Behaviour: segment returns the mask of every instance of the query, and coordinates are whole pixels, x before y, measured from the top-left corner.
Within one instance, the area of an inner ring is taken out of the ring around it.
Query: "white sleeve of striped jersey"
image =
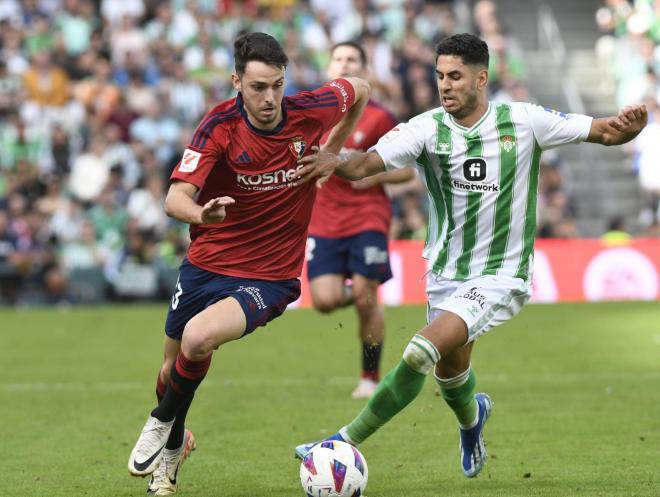
[[[587,139],[593,118],[582,114],[567,114],[533,104],[525,103],[523,105],[533,131],[533,133],[539,145],[542,149],[546,149],[555,147],[569,143],[578,143]]]
[[[416,165],[416,160],[422,152],[424,145],[425,136],[422,115],[412,119],[407,123],[400,123],[387,133],[380,138],[376,145],[370,148],[369,151],[375,151],[379,154],[385,165],[386,169],[399,169],[414,166]]]

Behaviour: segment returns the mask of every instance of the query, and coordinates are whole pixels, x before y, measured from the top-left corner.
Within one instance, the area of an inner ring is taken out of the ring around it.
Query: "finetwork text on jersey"
[[[456,180],[453,180],[453,187],[458,189],[470,191],[493,192],[500,192],[500,187],[496,184],[484,184],[462,183]]]

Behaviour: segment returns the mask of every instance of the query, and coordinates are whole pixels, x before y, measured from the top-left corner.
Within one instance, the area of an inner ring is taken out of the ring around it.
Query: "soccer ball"
[[[308,497],[362,497],[367,484],[368,470],[366,461],[360,452],[354,447],[346,442],[329,440],[318,443],[305,455],[300,467],[300,476],[302,487]]]

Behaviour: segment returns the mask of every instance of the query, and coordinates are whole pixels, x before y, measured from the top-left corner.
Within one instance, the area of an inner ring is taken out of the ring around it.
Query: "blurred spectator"
[[[21,277],[18,268],[19,264],[18,243],[17,236],[11,231],[10,227],[9,218],[6,212],[0,210],[0,298],[12,304],[16,302],[21,282]]]
[[[112,69],[109,60],[100,57],[95,59],[93,70],[93,74],[79,82],[74,87],[74,95],[77,100],[85,106],[86,111],[97,117],[101,121],[108,120],[114,110],[117,106],[121,98],[121,93],[119,87],[113,83],[110,79],[112,75]]]
[[[635,167],[641,187],[648,197],[647,211],[642,214],[646,225],[655,223],[660,220],[660,108],[655,96],[647,100],[646,104],[649,112],[648,124],[632,143],[635,156]]]
[[[66,198],[63,202],[59,203],[57,208],[50,220],[49,226],[52,233],[60,243],[70,243],[81,237],[83,224],[85,221],[82,205],[74,199]]]
[[[26,52],[30,57],[42,51],[52,51],[55,47],[56,39],[47,16],[42,14],[36,14],[31,20],[31,25],[30,29],[26,30],[26,36],[24,42]]]
[[[538,190],[537,219],[538,233],[540,237],[553,238],[574,238],[579,236],[574,208],[570,198],[564,188],[564,181],[561,171],[561,161],[554,150],[543,152],[541,159]]]
[[[619,217],[615,217],[610,220],[608,226],[608,230],[602,235],[601,240],[607,244],[614,245],[622,244],[628,242],[632,237],[625,228],[625,222],[623,218]]]
[[[7,69],[10,74],[21,75],[26,71],[29,66],[28,57],[27,53],[22,50],[22,32],[16,27],[16,24],[10,24],[6,19],[0,22],[0,57],[6,65]]]
[[[128,199],[127,208],[127,212],[130,217],[137,222],[137,226],[139,230],[151,232],[160,236],[164,235],[168,220],[163,208],[165,197],[164,185],[161,177],[157,175],[149,175],[143,181],[143,186],[132,191]]]
[[[55,17],[55,23],[61,36],[66,52],[69,56],[76,56],[87,50],[89,46],[91,35],[96,23],[94,17],[94,6],[90,0],[64,0],[63,10]]]
[[[121,140],[126,143],[130,141],[130,127],[133,122],[139,115],[138,113],[130,109],[128,105],[124,94],[120,94],[118,101],[115,107],[111,109],[111,112],[106,122],[108,124],[113,124],[118,127]]]
[[[161,207],[169,178],[204,112],[234,93],[229,77],[233,69],[233,40],[242,30],[267,31],[283,43],[290,60],[286,75],[289,93],[314,87],[324,80],[329,46],[351,38],[365,45],[370,62],[370,82],[375,95],[401,120],[438,106],[434,43],[471,22],[490,47],[493,98],[504,101],[529,100],[518,45],[499,18],[496,1],[338,0],[175,0],[166,2],[131,0],[0,0],[0,266],[15,272],[14,291],[4,292],[13,301],[40,287],[50,300],[62,300],[68,276],[85,267],[105,265],[105,274],[113,283],[116,295],[148,296],[158,282],[153,268],[175,268],[188,243],[187,227],[167,220]],[[660,93],[657,43],[660,38],[659,2],[608,0],[597,16],[602,29],[612,39],[610,60],[625,62],[625,74],[617,73],[621,95],[639,91]],[[575,212],[563,183],[562,170],[551,156],[544,156],[539,185],[539,230],[547,236],[576,236]],[[395,216],[392,225],[393,238],[425,239],[428,204],[422,188],[413,187],[391,191]],[[642,157],[648,153],[639,141],[640,182]]]
[[[110,35],[111,41],[111,56],[113,64],[122,68],[130,57],[139,67],[145,67],[148,59],[148,41],[144,33],[137,24],[136,18],[129,15],[124,15],[118,27],[113,27]]]
[[[140,141],[153,151],[155,152],[159,160],[166,160],[169,156],[174,147],[179,136],[180,126],[178,122],[172,118],[164,115],[162,107],[158,102],[152,102],[142,115],[131,124],[130,130],[131,138]]]
[[[106,138],[100,135],[96,135],[91,138],[90,146],[74,159],[71,169],[71,173],[69,179],[69,188],[72,194],[79,200],[83,202],[91,202],[97,198],[105,186],[108,179],[110,165],[102,158],[107,146]]]
[[[186,124],[195,125],[198,121],[205,111],[205,96],[202,86],[198,83],[188,79],[182,63],[178,62],[174,64],[172,76],[163,81],[161,86],[161,90],[166,97],[177,121]]]
[[[53,165],[52,173],[59,179],[60,179],[68,174],[70,170],[71,154],[71,146],[69,134],[67,132],[62,126],[56,125],[52,127],[50,146],[51,148],[50,152],[52,157]]]
[[[11,111],[4,122],[0,121],[0,148],[2,152],[0,155],[0,170],[14,171],[17,163],[22,161],[26,161],[32,164],[45,164],[48,153],[48,138],[42,123],[27,125],[16,111]]]
[[[84,221],[81,228],[80,236],[70,240],[62,244],[61,253],[61,257],[63,268],[66,272],[70,272],[76,269],[87,269],[103,267],[108,259],[109,250],[98,242],[94,225],[91,221]]]
[[[157,247],[153,233],[146,231],[142,231],[137,227],[137,223],[129,223],[126,230],[125,242],[122,248],[111,256],[105,266],[105,276],[112,286],[113,294],[118,298],[135,297],[155,297],[158,290],[158,276],[155,264],[157,259]]]
[[[123,242],[123,237],[128,220],[128,215],[124,209],[116,204],[114,193],[111,189],[105,189],[99,197],[97,204],[90,209],[89,213],[89,217],[96,231],[97,238],[101,244],[110,251],[116,250],[122,246]]]
[[[6,63],[0,57],[0,119],[7,115],[10,111],[15,109],[19,101],[22,88],[21,80],[16,74],[12,74],[8,71]]]
[[[424,214],[419,195],[412,191],[405,192],[397,203],[396,215],[393,220],[391,236],[398,239],[419,240],[425,240],[427,234],[426,217]]]
[[[143,0],[101,0],[100,5],[101,16],[112,25],[117,25],[128,16],[137,19],[141,18],[145,11],[145,6]]]
[[[139,71],[135,71],[129,74],[129,82],[125,89],[126,102],[129,110],[133,112],[139,116],[147,112],[149,108],[159,107],[158,98],[153,88],[146,84],[143,73]]]
[[[23,74],[23,82],[28,99],[33,101],[42,106],[62,107],[67,101],[70,93],[69,80],[68,76],[64,70],[52,64],[52,56],[50,52],[43,50],[34,54],[30,66]]]
[[[174,223],[167,228],[164,239],[158,245],[158,257],[161,264],[165,267],[172,269],[178,268],[183,257],[187,249],[188,242],[189,242],[187,229],[180,223]]]

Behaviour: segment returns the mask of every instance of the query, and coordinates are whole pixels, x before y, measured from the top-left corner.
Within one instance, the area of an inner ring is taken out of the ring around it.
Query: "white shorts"
[[[456,314],[464,320],[468,328],[468,342],[473,341],[495,326],[502,324],[516,315],[529,300],[531,293],[531,285],[521,279],[503,276],[484,275],[464,281],[457,281],[443,278],[430,273],[427,277],[427,290],[428,302],[427,323],[431,322],[444,311],[450,311]]]

